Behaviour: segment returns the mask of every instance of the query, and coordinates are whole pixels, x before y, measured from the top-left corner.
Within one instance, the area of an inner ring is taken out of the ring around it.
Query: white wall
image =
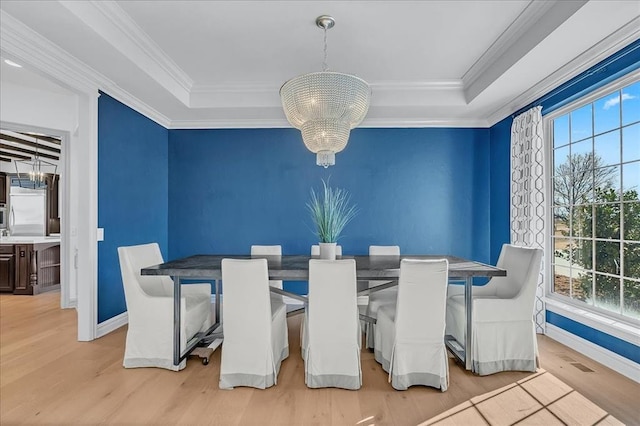
[[[68,194],[63,190],[68,182],[73,183],[75,179],[69,179],[77,168],[78,161],[74,161],[73,154],[78,150],[70,150],[71,156],[67,169],[71,173],[65,173],[64,152],[69,145],[81,143],[76,131],[78,126],[79,104],[79,97],[74,93],[61,88],[51,91],[41,88],[28,87],[3,80],[0,83],[0,121],[3,127],[9,130],[21,130],[46,131],[51,134],[63,137],[62,152],[59,168],[61,179],[60,183],[61,193],[60,206],[64,205],[65,197],[71,196],[73,192],[77,192],[77,184],[68,187]],[[72,306],[77,302],[77,276],[75,268],[71,264],[63,265],[63,280],[69,283],[67,297]],[[74,259],[77,244],[77,232],[73,232],[73,225],[68,247],[61,247],[67,254],[66,259]],[[77,209],[72,206],[67,213],[62,212],[61,219],[72,224],[77,223],[78,217],[73,217]],[[15,169],[9,163],[9,168],[3,167],[3,171],[15,174]]]

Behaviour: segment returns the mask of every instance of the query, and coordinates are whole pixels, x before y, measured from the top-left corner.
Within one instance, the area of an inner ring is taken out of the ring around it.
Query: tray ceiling
[[[372,86],[372,105],[362,127],[456,126],[488,127],[566,80],[640,37],[640,2],[634,1],[375,1],[214,1],[5,1],[1,3],[2,57],[29,64],[29,55],[18,48],[24,39],[45,47],[54,59],[72,65],[102,89],[168,128],[288,127],[279,99],[279,87],[293,76],[322,69],[323,49],[322,31],[315,26],[315,17],[328,13],[336,18],[336,26],[328,32],[328,63],[331,70],[357,74]],[[3,73],[2,81],[25,80],[15,72]]]

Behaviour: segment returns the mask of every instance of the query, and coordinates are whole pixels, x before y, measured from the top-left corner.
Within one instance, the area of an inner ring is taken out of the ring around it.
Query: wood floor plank
[[[186,369],[179,372],[151,368],[126,369],[121,366],[127,326],[91,342],[76,342],[76,311],[59,309],[59,292],[32,296],[0,295],[0,420],[3,425],[36,424],[117,424],[184,425],[205,424],[228,425],[416,425],[471,398],[503,387],[532,376],[532,373],[508,372],[482,377],[471,374],[450,359],[450,386],[447,392],[425,387],[414,387],[402,392],[393,390],[379,364],[375,362],[372,352],[363,349],[361,356],[363,387],[357,391],[334,389],[308,389],[304,383],[304,364],[301,358],[299,338],[300,315],[288,318],[290,355],[283,363],[276,386],[266,390],[243,388],[224,390],[218,389],[220,358],[220,349],[215,352],[208,366],[202,365],[198,358],[188,358]],[[540,355],[545,369],[625,424],[635,424],[640,417],[640,406],[636,397],[640,394],[640,385],[545,336],[539,336]],[[576,367],[574,363],[581,363],[594,372],[586,372]],[[530,387],[540,386],[532,381]]]

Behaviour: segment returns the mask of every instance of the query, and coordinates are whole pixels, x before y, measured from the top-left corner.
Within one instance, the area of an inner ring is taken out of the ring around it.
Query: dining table
[[[221,263],[223,259],[249,259],[262,258],[267,259],[269,279],[285,281],[307,281],[309,276],[309,260],[318,256],[300,255],[231,255],[194,255],[143,268],[140,273],[147,276],[160,275],[172,277],[174,284],[174,298],[173,361],[176,366],[211,335],[221,335],[220,305],[223,288]],[[471,370],[472,303],[473,279],[479,277],[507,276],[505,270],[480,262],[449,255],[402,255],[398,256],[380,255],[337,256],[337,259],[355,259],[357,281],[365,285],[359,287],[358,295],[364,295],[397,285],[400,274],[400,264],[403,259],[447,259],[449,266],[449,281],[464,282],[466,321],[465,342],[459,342],[450,335],[445,336],[445,345],[467,370]],[[215,320],[212,326],[189,341],[184,351],[180,349],[181,287],[183,283],[196,279],[213,281],[215,289]],[[287,296],[306,303],[306,296],[275,287],[270,287],[271,292]],[[361,320],[375,322],[376,321],[361,314]]]

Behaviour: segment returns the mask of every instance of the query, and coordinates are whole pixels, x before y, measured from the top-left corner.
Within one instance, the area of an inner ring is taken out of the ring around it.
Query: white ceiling
[[[328,68],[357,75],[372,85],[372,103],[363,127],[451,126],[488,127],[568,79],[640,37],[640,1],[567,1],[491,0],[473,1],[59,1],[1,1],[2,56],[22,63],[33,61],[26,49],[20,49],[21,40],[28,40],[42,47],[53,58],[96,81],[100,88],[168,128],[253,127],[287,127],[278,92],[281,85],[295,75],[322,70],[323,34],[315,25],[315,17],[328,13],[336,19],[336,26],[328,32]],[[28,77],[2,67],[2,80],[28,84]]]

